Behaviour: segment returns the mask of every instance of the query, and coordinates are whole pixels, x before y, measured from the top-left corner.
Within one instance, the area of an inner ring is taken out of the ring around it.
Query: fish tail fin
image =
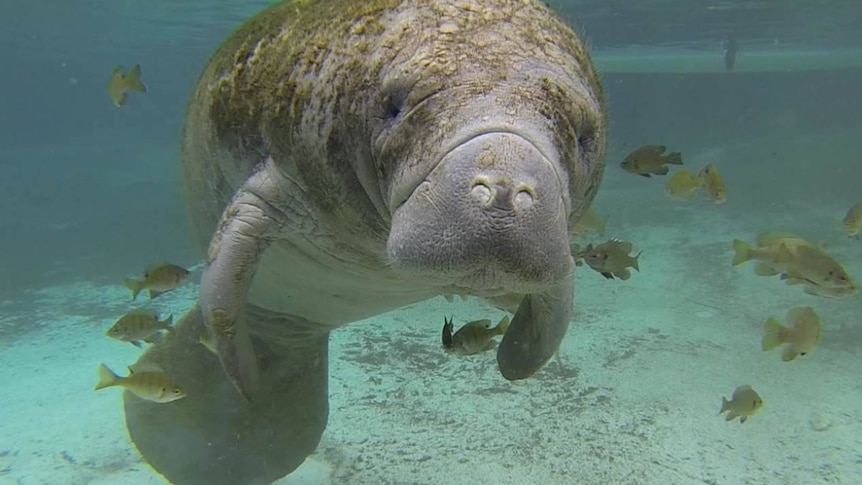
[[[640,251],[638,254],[633,257],[633,260],[630,266],[639,272],[639,258],[643,252],[644,251]]]
[[[173,321],[173,315],[169,314],[167,318],[161,322],[160,323],[164,324],[165,328],[169,333],[173,334],[175,330],[173,326],[172,327]]]
[[[787,334],[787,330],[779,321],[774,318],[769,318],[764,324],[764,334],[762,340],[762,351],[769,351],[786,342]]]
[[[680,152],[670,152],[666,157],[666,162],[670,164],[681,165],[683,164],[682,158]]]
[[[95,385],[95,390],[99,390],[105,388],[113,386],[118,385],[122,378],[109,369],[106,365],[102,363],[99,368],[98,374],[99,380],[96,386]]]
[[[724,397],[722,397],[722,400],[721,409],[718,414],[720,414],[730,409],[730,401],[729,401]]]
[[[506,314],[500,321],[497,325],[494,330],[497,335],[504,335],[510,323],[510,317]]]
[[[147,89],[140,79],[141,75],[141,69],[140,64],[135,64],[137,65],[133,66],[126,76],[126,81],[129,88],[130,89],[145,93],[147,92]]]
[[[734,266],[741,264],[751,259],[751,252],[752,246],[744,241],[738,239],[734,239],[733,242],[734,256],[732,262]]]
[[[142,290],[143,288],[143,282],[141,281],[130,278],[125,278],[123,283],[128,289],[132,291],[132,297],[134,301]]]

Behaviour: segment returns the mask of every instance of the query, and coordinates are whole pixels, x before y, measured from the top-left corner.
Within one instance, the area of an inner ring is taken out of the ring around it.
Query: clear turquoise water
[[[763,230],[785,230],[824,242],[858,280],[862,276],[861,243],[843,236],[839,221],[850,204],[860,201],[862,74],[855,52],[862,47],[862,6],[856,2],[675,2],[552,2],[589,42],[604,78],[612,126],[607,170],[595,209],[610,216],[608,235],[633,241],[644,253],[639,272],[628,283],[610,282],[587,270],[578,273],[576,320],[556,362],[528,384],[506,387],[489,356],[463,360],[441,359],[437,343],[441,314],[457,313],[462,319],[483,318],[491,311],[477,303],[448,303],[440,298],[338,331],[332,345],[332,410],[324,441],[307,469],[284,483],[859,483],[862,479],[859,355],[862,350],[859,295],[839,300],[818,299],[730,264],[732,238],[752,239]],[[104,330],[130,306],[121,278],[165,258],[189,266],[199,263],[178,186],[178,140],[186,99],[209,54],[232,29],[268,2],[37,1],[0,3],[0,45],[6,54],[0,78],[0,361],[6,371],[0,394],[0,483],[164,483],[138,456],[125,433],[119,393],[92,393],[99,361],[121,368],[140,352],[103,338]],[[620,171],[616,165],[633,147],[660,142],[683,152],[689,165],[718,164],[730,191],[727,204],[674,203],[663,196],[661,180],[643,180]],[[814,305],[824,320],[824,340],[809,359],[788,364],[758,350],[762,321],[798,304]],[[139,63],[150,92],[117,111],[104,94],[112,66]],[[717,417],[721,396],[748,382],[762,393],[767,407],[743,427]],[[159,311],[180,314],[195,300],[195,282],[154,304]],[[720,42],[732,34],[740,43],[739,72],[722,72]],[[696,58],[692,67],[679,63],[681,52]],[[643,65],[642,49],[649,49],[655,60]]]

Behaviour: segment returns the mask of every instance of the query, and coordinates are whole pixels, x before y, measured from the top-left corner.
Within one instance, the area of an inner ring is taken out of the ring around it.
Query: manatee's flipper
[[[252,401],[258,386],[257,360],[245,323],[242,319],[242,310],[261,255],[279,235],[300,228],[307,213],[294,193],[296,190],[270,159],[266,159],[237,191],[223,213],[219,225],[211,239],[200,285],[200,306],[206,326],[223,367],[229,378],[243,397]]]
[[[155,365],[163,369],[187,393],[187,397],[167,404],[160,404],[140,399],[128,392],[124,393],[126,421],[131,438],[146,461],[171,482],[178,485],[211,485],[268,484],[293,471],[317,447],[328,417],[327,363],[328,332],[324,329],[305,333],[301,339],[294,338],[292,346],[267,337],[264,341],[252,334],[259,361],[260,389],[253,404],[244,400],[226,377],[216,357],[196,340],[204,324],[200,309],[194,308],[176,326],[176,335],[149,349],[135,365]],[[288,340],[291,322],[283,318],[261,316],[246,307],[245,314],[253,330],[265,328],[282,330]]]
[[[573,294],[574,276],[570,275],[557,286],[543,293],[529,294],[524,297],[503,337],[497,352],[498,367],[505,378],[511,380],[528,378],[544,366],[557,350],[568,328],[573,312]]]

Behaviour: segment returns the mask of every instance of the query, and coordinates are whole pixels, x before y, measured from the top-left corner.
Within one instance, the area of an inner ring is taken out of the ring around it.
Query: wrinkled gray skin
[[[542,4],[517,0],[316,0],[275,5],[248,22],[223,43],[203,72],[190,104],[183,139],[183,175],[197,241],[208,246],[198,305],[178,324],[177,337],[150,349],[140,360],[161,365],[189,395],[171,404],[152,404],[125,393],[129,433],[147,461],[174,483],[188,485],[269,483],[293,470],[316,448],[327,419],[327,348],[329,332],[342,325],[443,294],[475,295],[515,314],[496,354],[502,376],[511,380],[529,377],[543,366],[558,348],[572,316],[574,262],[568,246],[574,223],[594,197],[602,174],[605,131],[601,89],[584,48],[572,32]],[[217,345],[218,358],[195,341],[201,332],[209,332]],[[429,322],[429,346],[434,344],[438,321]]]

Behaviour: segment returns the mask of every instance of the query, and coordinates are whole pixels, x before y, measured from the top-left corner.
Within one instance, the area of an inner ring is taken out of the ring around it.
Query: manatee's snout
[[[567,190],[556,166],[531,142],[517,134],[496,132],[474,137],[450,150],[403,204],[394,212],[388,247],[389,257],[400,267],[450,281],[455,285],[478,290],[487,289],[528,292],[564,278],[572,272],[567,222]]]

